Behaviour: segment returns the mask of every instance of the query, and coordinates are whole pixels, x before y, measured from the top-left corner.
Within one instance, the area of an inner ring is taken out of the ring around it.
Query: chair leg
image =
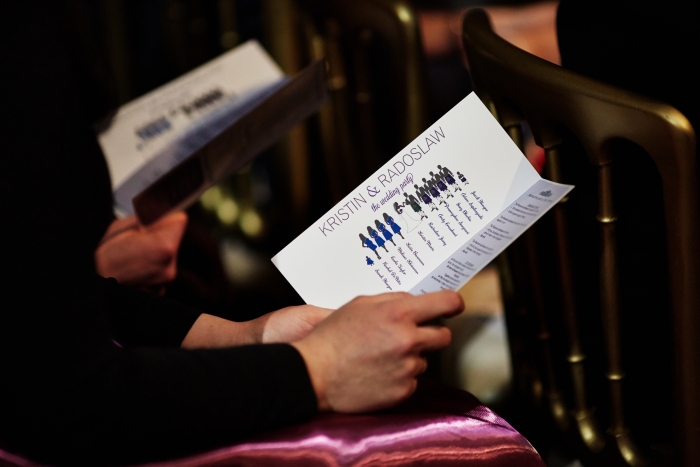
[[[628,464],[634,466],[648,465],[648,461],[643,457],[638,448],[631,438],[630,432],[625,423],[623,408],[623,399],[622,382],[625,376],[622,367],[619,309],[619,276],[617,260],[615,226],[617,219],[612,200],[612,168],[609,163],[599,166],[598,177],[599,208],[597,218],[600,227],[602,248],[600,264],[601,300],[608,372],[606,376],[609,382],[611,409],[611,425],[608,432],[615,439],[619,452]]]

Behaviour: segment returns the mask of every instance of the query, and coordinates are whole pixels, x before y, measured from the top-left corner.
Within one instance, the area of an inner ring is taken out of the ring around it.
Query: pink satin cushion
[[[306,423],[274,431],[240,444],[180,460],[153,464],[149,467],[238,466],[262,467],[273,466],[315,467],[346,466],[443,466],[544,467],[544,463],[529,442],[506,422],[468,393],[427,381],[421,381],[415,395],[394,409],[366,415],[323,414]]]
[[[181,459],[148,464],[149,467],[253,466],[257,467],[276,466],[320,467],[341,466],[445,466],[544,467],[544,463],[529,442],[506,422],[468,393],[427,381],[421,381],[415,394],[408,400],[394,409],[366,415],[323,414],[306,423],[281,429],[253,438],[242,443]],[[0,465],[30,467],[36,464],[0,451]]]

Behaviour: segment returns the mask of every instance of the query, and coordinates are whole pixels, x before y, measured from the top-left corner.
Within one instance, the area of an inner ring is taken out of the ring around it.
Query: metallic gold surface
[[[314,39],[322,42],[327,62],[331,103],[321,114],[320,129],[325,162],[333,198],[339,200],[398,150],[411,141],[428,127],[428,108],[426,86],[426,68],[416,14],[408,2],[399,0],[299,0],[307,22],[307,30],[312,30]],[[383,101],[374,95],[379,81],[390,84],[392,108],[388,109],[397,125],[390,133],[385,121],[378,119],[377,106]],[[370,57],[377,49],[377,44],[381,44],[386,53],[384,60],[387,66],[383,75],[379,77]],[[390,151],[379,141],[387,138],[388,132],[396,143]]]
[[[552,218],[557,240],[557,258],[560,276],[561,313],[566,326],[574,406],[573,414],[581,441],[600,463],[621,462],[635,466],[647,463],[634,443],[623,413],[623,389],[624,373],[622,368],[619,311],[619,276],[616,252],[616,215],[612,198],[613,176],[610,166],[615,156],[610,143],[619,139],[633,142],[649,154],[661,175],[665,210],[676,362],[674,380],[674,464],[687,467],[700,465],[700,313],[700,251],[697,240],[700,236],[695,135],[687,119],[672,107],[576,74],[526,53],[503,40],[494,33],[484,10],[475,9],[468,11],[463,23],[463,41],[475,91],[510,134],[513,127],[527,120],[537,144],[546,150],[548,176],[558,182],[558,152],[565,135],[570,133],[581,143],[590,163],[598,168],[598,206],[597,219],[600,231],[600,299],[603,317],[611,418],[608,436],[601,435],[592,417],[584,389],[583,353],[577,331],[575,300],[567,255],[564,203],[553,209]],[[512,289],[519,291],[518,277],[514,274]],[[508,257],[523,260],[529,259],[515,252]],[[521,316],[529,315],[529,311],[517,311]],[[519,268],[512,262],[510,270],[515,271]],[[530,305],[535,316],[538,307]],[[545,393],[549,376],[545,374]],[[535,325],[542,332],[538,318]],[[546,358],[540,364],[547,368]],[[607,448],[600,451],[604,440]]]
[[[598,166],[598,217],[601,235],[600,278],[600,294],[604,336],[608,369],[606,375],[609,381],[610,389],[610,402],[612,417],[609,433],[616,437],[629,432],[625,424],[623,406],[622,382],[624,377],[622,369],[622,344],[620,340],[619,303],[619,275],[616,248],[615,221],[617,217],[614,209],[612,195],[612,168],[609,163]],[[626,461],[632,465],[644,465],[643,461],[638,458],[638,451],[631,438],[626,437],[623,445],[625,449],[621,452]]]
[[[263,0],[262,5],[266,37],[266,46],[273,57],[287,75],[294,75],[304,68],[302,46],[298,37],[297,24],[299,20],[299,13],[294,0]],[[294,127],[277,145],[280,161],[288,175],[290,202],[294,214],[293,219],[305,220],[308,213],[309,200],[311,195],[309,175],[310,171],[310,152],[308,136],[305,128],[308,123],[305,122]]]
[[[545,313],[544,298],[542,294],[542,284],[538,266],[537,249],[533,230],[528,230],[523,235],[526,252],[527,261],[530,266],[528,271],[530,280],[529,287],[533,290],[535,325],[536,332],[535,338],[539,343],[539,349],[541,373],[544,395],[548,402],[549,412],[556,425],[563,431],[567,429],[570,421],[568,415],[568,411],[556,379],[550,341],[551,337],[548,328],[547,318]]]

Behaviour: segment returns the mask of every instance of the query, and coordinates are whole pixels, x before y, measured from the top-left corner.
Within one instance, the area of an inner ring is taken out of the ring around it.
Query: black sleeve
[[[107,279],[104,285],[105,305],[111,332],[114,339],[120,344],[127,346],[148,346],[179,347],[184,338],[201,312],[178,302],[119,285],[115,279]]]
[[[316,412],[316,400],[303,360],[294,347],[287,345],[263,345],[211,350],[189,351],[178,349],[119,347],[112,341],[108,320],[99,310],[104,306],[105,291],[110,285],[100,278],[91,280],[76,279],[36,285],[36,295],[20,297],[12,293],[6,294],[0,321],[0,371],[3,381],[0,385],[0,447],[54,465],[90,465],[134,463],[177,456],[230,443],[275,427],[304,420]]]
[[[0,220],[0,447],[46,463],[62,465],[92,465],[133,463],[179,455],[232,442],[272,428],[308,418],[316,412],[316,400],[303,359],[291,345],[253,346],[217,350],[187,351],[176,348],[198,312],[128,290],[94,274],[93,252],[112,216],[108,172],[83,109],[82,83],[86,78],[75,71],[77,50],[67,37],[70,31],[57,27],[61,19],[52,2],[0,2],[0,135]],[[154,343],[172,348],[155,348]]]
[[[12,274],[21,273],[39,282],[76,275],[85,276],[94,271],[94,252],[106,228],[113,219],[111,189],[106,163],[91,128],[92,101],[99,100],[97,79],[91,71],[99,61],[87,40],[80,36],[70,15],[79,13],[49,2],[4,2],[0,8],[2,30],[1,57],[3,84],[1,91],[0,127],[3,133],[0,166],[3,194],[3,260]],[[178,345],[199,313],[180,305],[115,285],[105,291],[105,310],[111,319],[116,340],[132,344]]]

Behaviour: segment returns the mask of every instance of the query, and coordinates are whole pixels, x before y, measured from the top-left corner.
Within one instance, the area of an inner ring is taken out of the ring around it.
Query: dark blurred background
[[[372,125],[373,148],[366,145],[351,149],[336,137],[337,159],[363,157],[361,169],[347,170],[348,165],[333,167],[328,141],[322,135],[324,123],[313,118],[246,168],[209,192],[189,210],[190,222],[179,260],[179,277],[166,291],[173,298],[232,319],[247,319],[283,306],[303,302],[268,260],[346,193],[333,188],[344,182],[348,191],[407,143],[405,136],[397,136],[400,117],[395,114],[396,103],[390,98],[392,80],[376,79],[370,86],[375,104],[372,117],[353,108],[360,94],[349,77],[346,84],[353,98],[335,110],[353,117],[343,122],[346,139],[352,140],[356,126]],[[71,0],[77,28],[91,45],[95,64],[91,64],[99,91],[93,110],[95,118],[163,84],[250,39],[259,40],[287,74],[294,74],[311,61],[313,53],[309,51],[315,35],[328,35],[328,19],[315,16],[313,2],[282,0],[109,0],[93,1]],[[451,23],[458,24],[463,8],[490,4],[497,12],[525,2],[446,1],[417,1],[412,4],[421,21],[426,67],[424,123],[436,120],[472,90]],[[387,67],[386,54],[391,52],[378,41],[373,42],[367,61],[375,71]],[[537,24],[538,18],[511,20],[512,14],[501,14],[504,34],[521,34],[512,24]],[[548,28],[553,31],[554,3],[544,3],[547,9]],[[352,62],[347,61],[345,74],[353,75]],[[309,23],[318,29],[309,34]],[[341,44],[342,53],[353,53]]]
[[[164,84],[248,40],[257,39],[288,75],[293,75],[317,58],[326,58],[330,103],[249,165],[206,193],[187,211],[190,219],[179,256],[177,279],[166,287],[166,296],[232,320],[245,320],[303,301],[273,265],[269,259],[428,126],[471,92],[471,85],[460,42],[461,17],[466,9],[477,6],[486,7],[496,32],[520,48],[559,64],[555,24],[557,1],[534,2],[523,0],[444,0],[403,2],[407,10],[402,31],[382,31],[356,24],[342,15],[341,1],[291,0],[69,0],[74,26],[87,45],[94,99],[90,111],[96,121],[118,107]],[[511,389],[512,373],[498,274],[494,266],[487,268],[461,290],[467,312],[449,322],[454,337],[451,346],[439,356],[433,356],[428,375],[467,390],[509,417],[508,396]],[[529,138],[525,153],[537,168],[542,166],[543,152]],[[577,465],[554,450],[544,454],[550,465]]]

